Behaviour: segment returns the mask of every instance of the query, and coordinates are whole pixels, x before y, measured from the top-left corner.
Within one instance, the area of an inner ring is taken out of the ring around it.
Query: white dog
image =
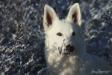
[[[68,14],[66,18],[61,20],[59,18],[55,12],[53,8],[48,5],[45,5],[44,10],[43,23],[45,34],[45,44],[46,48],[45,53],[48,69],[50,74],[48,75],[112,75],[112,70],[108,64],[108,63],[101,59],[92,55],[90,55],[86,53],[86,49],[84,41],[84,36],[82,31],[81,20],[81,15],[80,8],[78,3],[75,3],[75,4],[71,6]]]

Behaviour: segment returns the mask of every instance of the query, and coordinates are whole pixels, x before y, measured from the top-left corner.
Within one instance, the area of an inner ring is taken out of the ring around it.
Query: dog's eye
[[[63,34],[59,32],[57,34],[58,36],[62,36]]]
[[[75,32],[72,32],[72,36],[76,35],[75,34]]]

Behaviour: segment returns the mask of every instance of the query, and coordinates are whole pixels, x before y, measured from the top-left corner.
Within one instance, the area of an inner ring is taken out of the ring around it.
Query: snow
[[[52,6],[56,11],[60,17],[61,18],[65,17],[66,16],[68,12],[69,6],[76,2],[80,3],[82,14],[83,23],[85,30],[84,29],[85,36],[85,40],[87,44],[87,52],[103,58],[107,61],[112,65],[112,0],[0,0],[0,75],[38,75],[38,72],[42,71],[46,66],[44,55],[44,36],[42,22],[43,9],[45,4],[48,4]]]

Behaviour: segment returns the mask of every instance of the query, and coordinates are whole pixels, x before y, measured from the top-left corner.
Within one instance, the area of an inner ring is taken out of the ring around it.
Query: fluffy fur
[[[46,45],[45,54],[47,63],[49,74],[50,75],[112,75],[111,70],[112,72],[112,70],[108,64],[108,63],[103,60],[98,58],[98,57],[91,55],[90,55],[86,53],[86,49],[83,37],[84,37],[82,30],[81,21],[81,15],[80,8],[78,3],[75,3],[75,4],[71,6],[67,16],[65,19],[59,19],[59,18],[55,12],[53,8],[48,5],[45,5],[44,10],[43,23],[45,34],[45,47]]]

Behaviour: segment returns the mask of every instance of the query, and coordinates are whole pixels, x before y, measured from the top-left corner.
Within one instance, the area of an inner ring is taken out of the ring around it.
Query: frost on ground
[[[84,31],[85,35],[85,39],[87,46],[87,52],[98,56],[103,58],[107,61],[112,65],[112,0],[65,0],[0,0],[0,75],[38,75],[38,72],[42,71],[46,66],[44,56],[44,37],[42,22],[43,8],[46,3],[50,5],[55,8],[61,19],[62,18],[66,16],[69,9],[68,6],[74,4],[72,3],[78,2],[80,3],[82,12],[83,24],[85,29]]]

